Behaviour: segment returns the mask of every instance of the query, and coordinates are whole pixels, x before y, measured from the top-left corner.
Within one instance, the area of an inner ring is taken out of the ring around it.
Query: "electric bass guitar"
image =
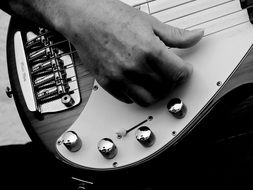
[[[52,154],[58,159],[67,165],[90,174],[98,176],[118,174],[122,171],[131,171],[131,169],[146,166],[146,164],[166,155],[197,128],[202,120],[227,96],[238,89],[242,92],[251,94],[250,87],[253,81],[252,71],[253,67],[252,61],[253,27],[251,22],[253,13],[252,1],[226,0],[123,0],[128,4],[155,17],[164,23],[186,29],[205,28],[205,34],[202,40],[194,47],[187,49],[168,48],[194,66],[194,72],[189,81],[178,87],[166,98],[154,105],[147,108],[142,108],[134,104],[128,105],[117,100],[101,88],[93,77],[81,62],[75,49],[71,43],[60,35],[41,26],[37,26],[16,18],[11,19],[8,32],[7,47],[8,69],[11,86],[7,94],[13,94],[20,116],[26,129],[33,140],[38,141]],[[94,183],[93,179],[86,181],[89,185]]]

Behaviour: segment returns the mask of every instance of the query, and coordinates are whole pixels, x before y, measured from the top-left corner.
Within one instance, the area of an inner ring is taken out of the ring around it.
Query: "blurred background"
[[[0,145],[17,144],[22,144],[30,141],[30,139],[25,130],[18,115],[17,110],[15,106],[14,100],[7,97],[5,93],[6,86],[10,86],[8,76],[6,56],[6,39],[9,21],[10,20],[10,16],[2,11],[0,9]]]

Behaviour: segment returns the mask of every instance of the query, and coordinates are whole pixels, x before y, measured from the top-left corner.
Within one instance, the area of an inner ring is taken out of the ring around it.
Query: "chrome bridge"
[[[65,110],[75,106],[79,104],[81,100],[80,95],[75,67],[75,60],[74,55],[76,52],[73,46],[65,38],[46,29],[40,27],[36,30],[25,32],[17,31],[14,38],[15,48],[16,64],[21,87],[27,106],[30,111],[35,111],[41,113],[50,113]]]

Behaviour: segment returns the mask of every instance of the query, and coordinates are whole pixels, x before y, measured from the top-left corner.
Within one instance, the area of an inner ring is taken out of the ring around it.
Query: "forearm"
[[[111,19],[104,18],[106,14],[107,16],[112,9],[107,9],[107,14],[104,8],[106,4],[118,3],[120,2],[117,0],[70,0],[72,1],[66,0],[3,0],[3,2],[0,2],[0,9],[1,9],[11,15],[21,17],[38,24],[46,27],[49,29],[54,30],[62,34],[69,39],[74,39],[75,34],[75,30],[79,30],[80,24],[84,25],[83,29],[88,27],[84,26],[90,26],[90,24],[97,24],[101,26],[106,23],[101,23],[101,20],[109,23]],[[99,18],[100,19],[94,18],[94,15]],[[84,30],[79,32],[85,32]]]
[[[14,15],[19,16],[17,17],[22,17],[33,22],[43,25],[51,29],[56,30],[62,23],[65,18],[61,17],[61,13],[62,15],[64,11],[61,11],[63,8],[61,4],[64,1],[52,0],[3,0],[0,4],[0,9],[13,16]]]

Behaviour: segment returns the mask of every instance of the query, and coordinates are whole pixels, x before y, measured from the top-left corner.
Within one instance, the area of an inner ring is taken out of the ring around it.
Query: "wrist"
[[[46,27],[49,29],[58,31],[58,29],[61,29],[66,24],[67,18],[64,14],[65,13],[64,8],[62,5],[63,1],[51,0],[42,0],[44,1],[36,0],[9,0],[8,3],[8,12],[12,15],[16,15],[33,22]]]

